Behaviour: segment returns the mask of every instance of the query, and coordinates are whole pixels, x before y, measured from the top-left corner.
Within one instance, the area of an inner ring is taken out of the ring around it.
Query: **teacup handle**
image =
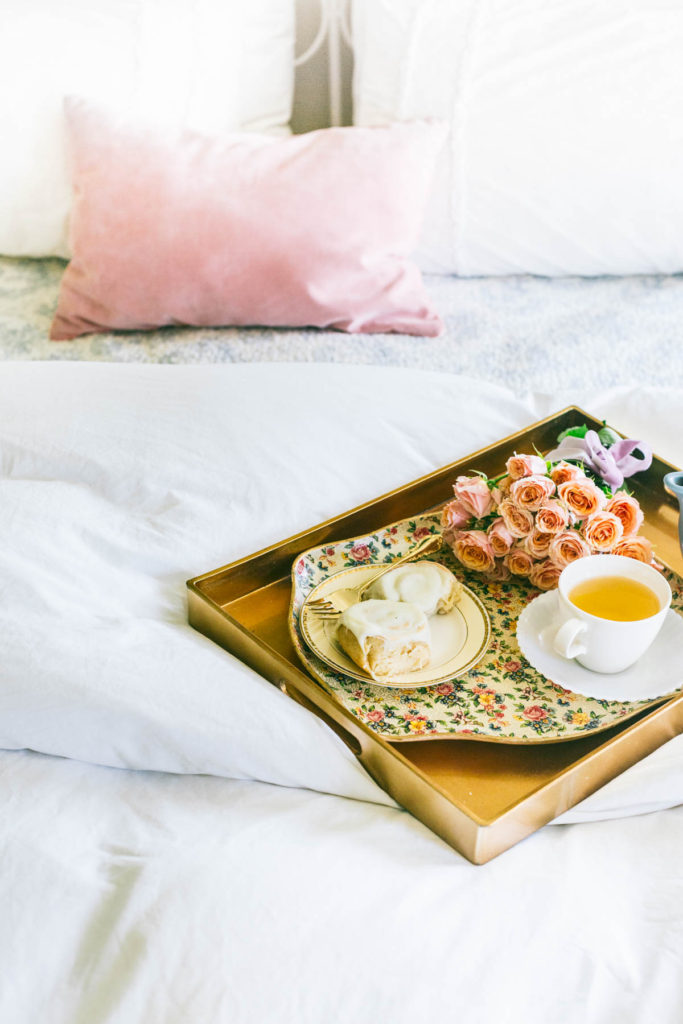
[[[552,647],[555,653],[566,659],[572,659],[586,652],[586,647],[578,641],[578,637],[586,631],[586,624],[577,618],[572,618],[564,622],[557,631],[552,641]]]

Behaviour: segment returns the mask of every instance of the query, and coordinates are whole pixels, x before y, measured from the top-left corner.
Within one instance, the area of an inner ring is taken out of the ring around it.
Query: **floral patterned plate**
[[[384,564],[403,554],[425,535],[441,532],[439,514],[428,514],[394,523],[370,535],[320,546],[300,554],[293,566],[289,627],[293,643],[305,667],[337,700],[376,733],[391,741],[449,738],[465,738],[517,744],[570,740],[614,725],[661,701],[618,702],[588,698],[552,683],[531,667],[519,650],[515,635],[516,621],[524,607],[541,592],[529,585],[513,581],[489,582],[476,574],[466,574],[445,546],[431,558],[449,567],[481,601],[491,622],[491,638],[484,656],[461,676],[414,689],[394,689],[354,679],[328,665],[307,648],[301,629],[300,612],[309,591],[336,573],[352,567]],[[675,573],[665,570],[673,591],[672,608],[683,612],[683,581]]]
[[[490,637],[490,623],[482,601],[465,586],[458,603],[448,614],[432,616],[430,620],[431,650],[430,664],[425,669],[403,674],[381,684],[383,687],[411,689],[418,687],[431,686],[456,678],[477,662],[484,653]],[[300,629],[308,648],[330,667],[364,683],[374,683],[373,679],[349,658],[337,643],[336,634],[338,619],[323,619],[311,610],[308,602],[316,598],[323,598],[340,587],[359,587],[377,572],[376,564],[353,566],[322,581],[310,591],[300,611]]]

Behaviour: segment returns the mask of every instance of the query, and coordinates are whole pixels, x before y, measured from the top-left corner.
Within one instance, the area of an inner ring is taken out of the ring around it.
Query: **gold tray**
[[[507,438],[357,508],[252,555],[187,581],[190,624],[245,662],[327,723],[355,754],[372,777],[406,809],[473,863],[483,864],[569,809],[683,730],[683,695],[679,694],[601,732],[564,742],[524,745],[478,742],[462,738],[430,741],[388,741],[338,703],[301,665],[288,630],[292,565],[302,552],[320,545],[375,532],[388,524],[430,511],[451,498],[454,477],[478,470],[495,477],[513,450],[550,450],[561,431],[584,422],[598,430],[603,424],[574,406]],[[663,489],[662,477],[677,467],[655,457],[649,470],[628,481],[645,514],[644,534],[655,544],[657,555],[680,575],[683,569],[677,529],[678,505]]]

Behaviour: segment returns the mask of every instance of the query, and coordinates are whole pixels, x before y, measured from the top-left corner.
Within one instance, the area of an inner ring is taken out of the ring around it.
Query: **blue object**
[[[683,472],[679,471],[676,471],[666,474],[663,480],[664,486],[667,492],[677,498],[680,506],[679,527],[679,540],[682,552],[683,554]]]

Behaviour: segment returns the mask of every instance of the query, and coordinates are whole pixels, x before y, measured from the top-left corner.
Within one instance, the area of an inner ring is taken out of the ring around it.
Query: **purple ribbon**
[[[650,467],[653,457],[652,449],[642,441],[630,439],[621,440],[607,448],[602,445],[595,431],[589,429],[584,438],[566,436],[558,446],[546,457],[551,461],[581,461],[598,476],[614,491],[622,485],[625,478]],[[633,453],[638,451],[642,454],[636,458]]]

